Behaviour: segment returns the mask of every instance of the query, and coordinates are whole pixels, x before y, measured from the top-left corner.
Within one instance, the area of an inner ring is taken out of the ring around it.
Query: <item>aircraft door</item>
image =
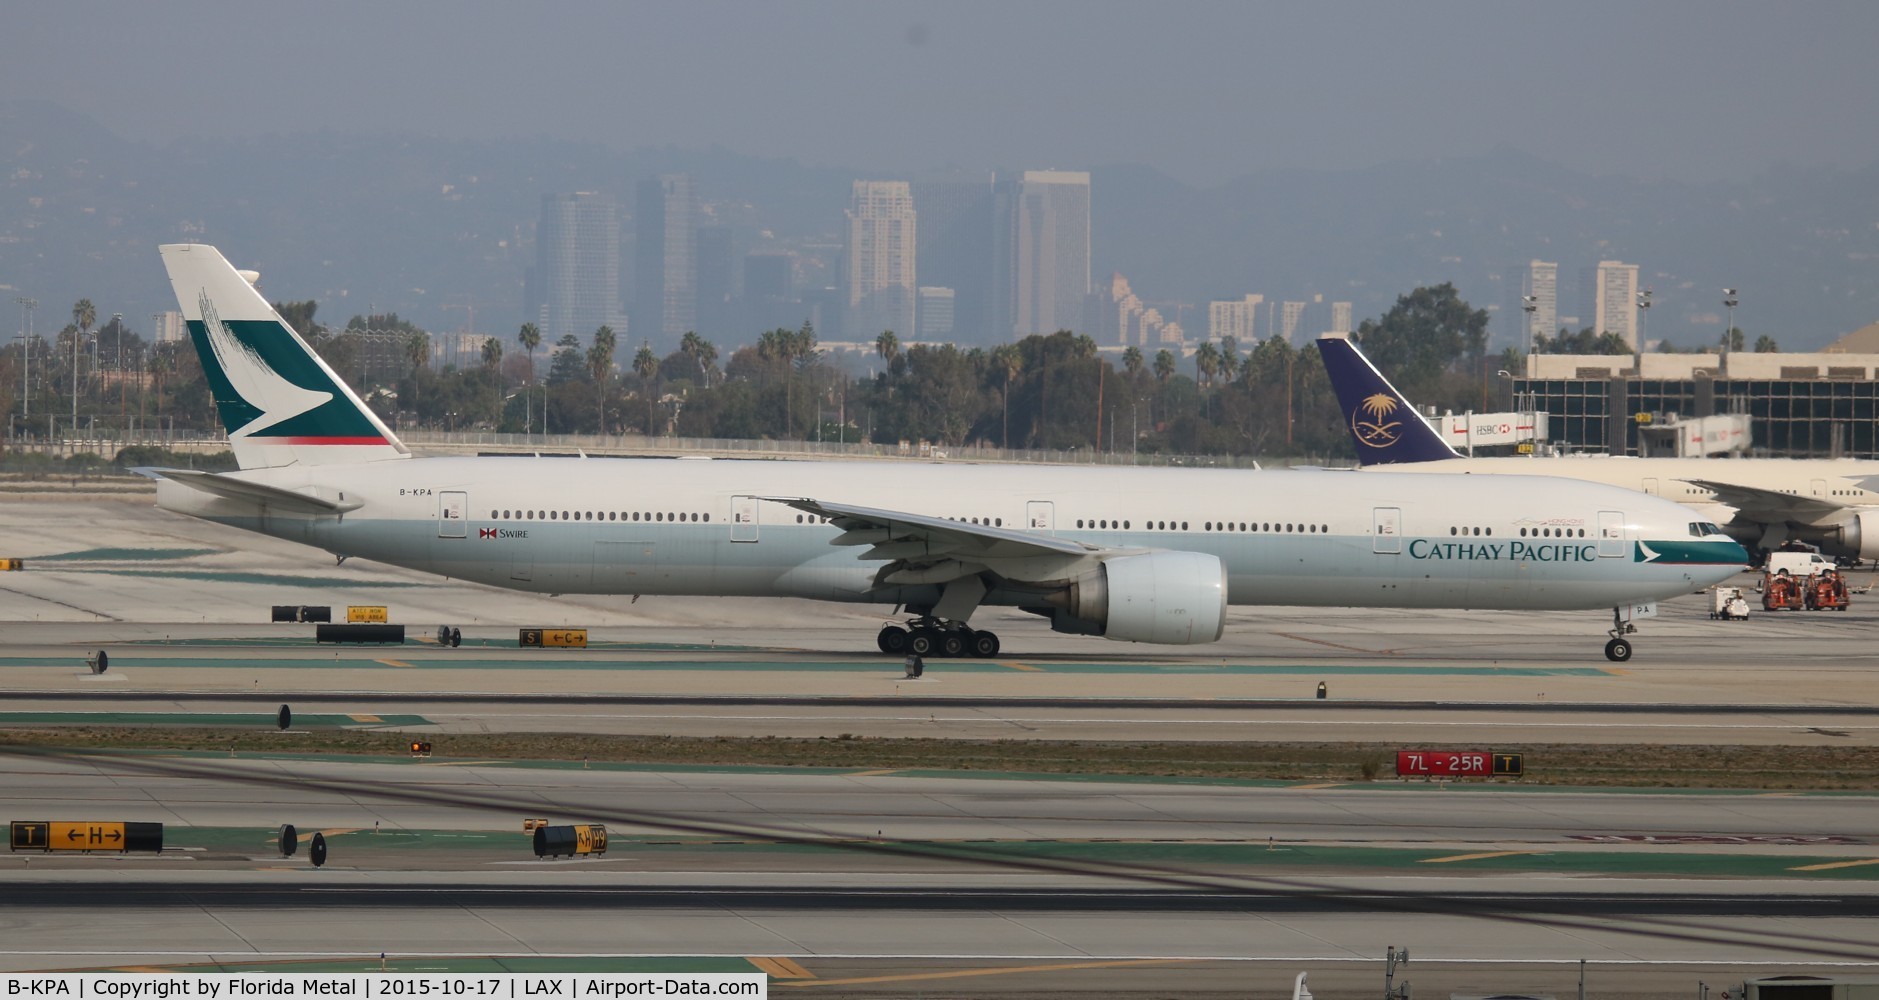
[[[1815,479],[1811,481],[1811,495],[1816,498],[1823,498],[1827,497],[1828,493],[1826,481],[1822,479]]]
[[[1373,508],[1373,552],[1380,554],[1400,554],[1402,546],[1402,538],[1401,509],[1392,507]]]
[[[754,496],[741,495],[732,497],[731,542],[757,542],[759,538],[759,499]]]
[[[1659,481],[1657,478],[1645,478],[1642,482],[1642,491],[1649,495],[1657,496],[1661,495]]]
[[[1598,537],[1597,542],[1598,556],[1602,558],[1622,557],[1625,553],[1625,516],[1623,512],[1611,511],[1598,511]]]
[[[465,538],[467,533],[467,493],[458,491],[444,491],[439,494],[438,523],[438,537],[447,538]]]
[[[1029,501],[1026,505],[1026,525],[1028,530],[1054,534],[1054,503],[1050,501]]]

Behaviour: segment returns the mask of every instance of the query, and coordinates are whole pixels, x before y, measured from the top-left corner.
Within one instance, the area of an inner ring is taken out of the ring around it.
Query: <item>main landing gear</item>
[[[1636,626],[1623,617],[1623,609],[1614,607],[1614,627],[1607,632],[1612,637],[1605,646],[1605,655],[1608,660],[1615,662],[1626,662],[1631,658],[1633,650],[1632,644],[1625,636],[1636,632]]]
[[[877,637],[877,644],[881,652],[896,656],[911,653],[924,656],[992,658],[1001,650],[998,637],[990,631],[973,630],[964,623],[924,617],[911,620],[905,626],[890,624],[882,628]]]

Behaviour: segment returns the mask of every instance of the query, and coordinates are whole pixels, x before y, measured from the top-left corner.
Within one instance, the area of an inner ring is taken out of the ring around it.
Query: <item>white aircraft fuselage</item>
[[[765,497],[840,497],[845,502],[1084,542],[1094,550],[1191,551],[1216,555],[1225,566],[1229,604],[1576,610],[1655,600],[1699,589],[1738,570],[1743,554],[1725,538],[1693,536],[1689,511],[1668,502],[1590,484],[1531,477],[1471,483],[1414,474],[860,462],[480,457],[440,458],[243,471],[227,476],[363,505],[340,516],[264,512],[252,504],[164,481],[158,497],[163,508],[355,556],[461,579],[534,592],[774,596],[891,604],[931,604],[935,586],[875,582],[890,559],[859,559],[853,546],[831,544],[843,529]],[[1030,588],[1003,594],[995,586],[986,603],[1022,603]]]

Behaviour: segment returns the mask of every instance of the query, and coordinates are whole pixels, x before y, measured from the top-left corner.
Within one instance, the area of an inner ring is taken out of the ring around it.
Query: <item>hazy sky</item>
[[[625,149],[647,145],[707,146],[880,171],[1146,163],[1189,181],[1210,184],[1263,167],[1335,167],[1476,153],[1504,143],[1571,166],[1606,172],[1694,179],[1745,176],[1775,163],[1857,166],[1877,161],[1879,2],[1838,2],[1358,0],[1278,3],[968,2],[434,2],[28,2],[10,5],[0,36],[0,96],[54,100],[134,139],[289,133],[325,129],[485,138],[547,136],[592,139]]]

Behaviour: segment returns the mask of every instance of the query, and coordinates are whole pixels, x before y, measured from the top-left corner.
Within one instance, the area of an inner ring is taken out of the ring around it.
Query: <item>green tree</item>
[[[72,371],[72,413],[73,431],[76,431],[79,394],[78,380],[82,345],[88,340],[91,327],[95,324],[97,313],[95,307],[89,298],[83,298],[74,304],[72,311],[73,323],[76,329],[72,341],[73,348]]]
[[[641,392],[647,402],[647,433],[652,434],[656,423],[656,415],[655,408],[658,396],[656,384],[656,379],[661,367],[659,360],[649,344],[644,342],[635,355],[631,366],[641,382]]]
[[[1133,377],[1139,376],[1144,369],[1145,363],[1144,357],[1139,347],[1131,345],[1125,351],[1123,355],[1124,366],[1129,375]]]
[[[1365,320],[1357,330],[1364,353],[1412,399],[1434,401],[1444,395],[1443,377],[1466,359],[1479,359],[1484,355],[1487,336],[1488,312],[1474,308],[1460,298],[1451,282],[1419,288],[1399,297],[1393,308],[1375,321]]]
[[[541,333],[535,322],[521,324],[518,336],[519,343],[524,347],[528,357],[528,370],[523,389],[525,408],[525,433],[532,433],[532,407],[529,401],[529,394],[536,379],[536,371],[533,361],[533,352],[541,343]]]
[[[682,336],[680,348],[681,352],[688,357],[698,370],[701,386],[707,390],[711,389],[709,373],[718,356],[718,350],[710,341],[706,340],[693,331],[689,331]]]
[[[1780,349],[1776,340],[1771,336],[1765,334],[1758,337],[1753,347],[1754,353],[1778,353]]]
[[[1023,353],[1016,344],[1004,344],[994,348],[991,354],[992,367],[1000,376],[1002,418],[1001,423],[1001,447],[1009,450],[1009,401],[1012,384],[1023,370],[1024,364]]]
[[[603,324],[594,331],[593,343],[588,352],[587,363],[596,387],[596,408],[599,432],[603,437],[608,433],[605,409],[607,378],[613,367],[617,338],[615,332],[608,326]]]
[[[1153,370],[1157,380],[1165,384],[1175,374],[1177,362],[1172,352],[1166,349],[1157,351],[1153,365]]]
[[[430,355],[430,340],[428,334],[420,330],[414,330],[407,335],[404,346],[405,357],[411,366],[412,389],[411,408],[416,414],[419,403],[419,383]]]

